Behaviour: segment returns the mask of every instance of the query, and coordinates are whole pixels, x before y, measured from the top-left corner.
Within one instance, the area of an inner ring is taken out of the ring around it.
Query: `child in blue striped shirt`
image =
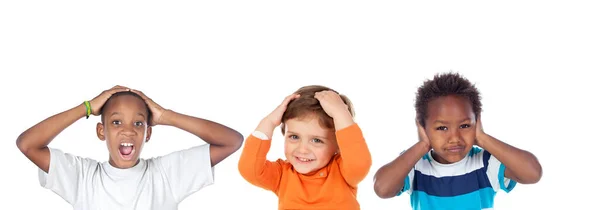
[[[483,132],[480,114],[481,106],[479,91],[467,79],[456,73],[437,74],[433,79],[427,81],[418,89],[415,106],[417,114],[416,122],[419,136],[419,141],[407,150],[403,151],[396,159],[380,168],[374,178],[374,188],[377,195],[382,198],[390,198],[405,193],[410,194],[412,208],[416,210],[443,209],[493,209],[496,192],[500,189],[509,193],[517,183],[528,184],[538,183],[542,175],[542,168],[536,157],[531,153],[509,145]]]

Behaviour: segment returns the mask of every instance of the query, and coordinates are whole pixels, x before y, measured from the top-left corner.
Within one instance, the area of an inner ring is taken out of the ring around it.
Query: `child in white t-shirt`
[[[162,210],[177,209],[178,204],[188,196],[206,186],[213,184],[213,167],[237,150],[242,145],[243,137],[239,132],[214,122],[182,114],[163,108],[139,91],[120,86],[115,86],[94,98],[68,110],[50,117],[35,125],[24,132],[17,138],[17,146],[26,157],[39,167],[39,181],[42,186],[53,191],[67,201],[76,209],[128,209],[135,210],[158,209]],[[48,144],[63,130],[79,119],[92,115],[101,116],[101,120],[96,129],[99,140],[106,141],[110,156],[108,161],[102,162],[66,153],[54,148],[49,148]],[[140,159],[139,156],[145,143],[149,141],[154,125],[167,125],[176,127],[191,133],[208,143],[168,154],[164,156],[148,159]]]

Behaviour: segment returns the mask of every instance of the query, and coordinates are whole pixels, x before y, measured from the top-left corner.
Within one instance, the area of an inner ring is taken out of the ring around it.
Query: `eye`
[[[144,125],[144,123],[140,121],[138,121],[134,123],[135,126],[140,127]]]
[[[295,140],[299,139],[300,138],[296,135],[289,135],[289,138]]]
[[[440,126],[435,129],[438,130],[445,131],[449,129],[445,126]]]
[[[113,123],[111,124],[117,125],[121,125],[121,121],[117,120],[115,120],[111,122]]]
[[[321,140],[316,138],[311,140],[313,141],[311,142],[316,143],[325,143]]]
[[[461,127],[459,128],[468,128],[472,126],[469,124],[463,124],[459,126]]]

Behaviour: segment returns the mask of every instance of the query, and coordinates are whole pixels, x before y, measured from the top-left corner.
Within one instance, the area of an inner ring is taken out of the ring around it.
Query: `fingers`
[[[314,98],[316,98],[319,102],[328,101],[339,101],[343,102],[343,101],[341,97],[338,93],[335,92],[330,90],[328,90],[324,91],[316,92]],[[347,109],[347,104],[346,107]]]
[[[315,98],[319,100],[325,99],[327,97],[339,96],[338,94],[332,91],[328,90],[324,91],[316,92],[315,94]]]
[[[112,88],[110,89],[116,89],[123,88],[127,88],[127,87],[119,85],[117,85]]]
[[[476,128],[480,131],[483,131],[481,119],[481,115],[480,114],[477,118],[476,124]]]
[[[419,133],[423,132],[423,133],[425,132],[424,127],[420,124],[418,119],[415,119],[415,122],[418,129]]]
[[[109,95],[110,95],[120,92],[128,91],[130,90],[129,88],[124,86],[117,85],[115,86],[110,89],[104,91],[103,93],[105,93]]]
[[[143,92],[139,91],[140,90],[131,89],[130,91],[135,93],[139,95],[141,97],[146,101],[150,100],[150,98],[146,96]]]
[[[416,123],[418,129],[418,133],[420,138],[425,138],[427,137],[424,127],[420,124],[418,119],[415,119],[415,123]]]
[[[280,105],[280,107],[287,107],[287,106],[292,100],[297,98],[301,96],[298,94],[292,94],[288,96],[287,96]]]
[[[130,91],[135,93],[143,97],[147,97],[140,91],[135,89],[131,89]]]
[[[119,92],[123,92],[130,91],[130,89],[125,87],[121,87],[117,88],[114,88],[109,90],[108,93],[111,95]]]

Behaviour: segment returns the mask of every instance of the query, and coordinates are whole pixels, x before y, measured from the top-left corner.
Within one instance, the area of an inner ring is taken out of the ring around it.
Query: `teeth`
[[[131,143],[121,143],[121,146],[127,146],[125,147],[133,146],[133,144]]]
[[[312,159],[300,158],[298,158],[299,160],[305,162],[312,161]]]

